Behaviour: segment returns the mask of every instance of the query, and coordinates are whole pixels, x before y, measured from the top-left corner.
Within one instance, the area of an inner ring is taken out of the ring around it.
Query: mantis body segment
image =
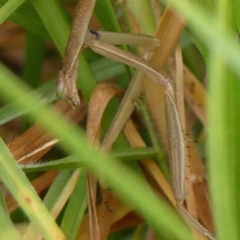
[[[89,22],[92,15],[92,12],[96,2],[96,0],[89,0],[87,1],[79,1],[79,2],[76,8],[76,16],[73,23],[69,39],[65,53],[65,56],[63,62],[63,67],[59,74],[56,91],[57,95],[67,100],[71,105],[73,107],[80,104],[80,99],[78,95],[78,91],[76,83],[78,74],[78,67],[79,65],[78,56],[82,48],[83,42],[84,42],[85,34],[79,34],[79,27],[81,27],[81,31],[84,33],[87,31]]]
[[[57,92],[69,101],[72,106],[80,104],[77,91],[76,83],[78,68],[78,55],[83,48],[89,47],[95,52],[138,69],[133,78],[132,82],[130,83],[123,100],[115,117],[103,142],[101,148],[105,152],[110,151],[112,145],[121,131],[134,108],[134,104],[137,100],[140,93],[144,74],[148,75],[155,82],[164,86],[165,90],[164,106],[167,125],[169,154],[170,162],[173,191],[176,201],[176,205],[183,218],[195,229],[210,239],[215,239],[213,235],[210,231],[200,224],[200,222],[192,216],[184,206],[186,195],[184,183],[185,179],[185,141],[180,120],[178,111],[176,106],[175,93],[171,80],[166,77],[164,73],[148,62],[150,55],[143,55],[143,58],[137,56],[112,45],[113,44],[131,44],[145,46],[155,46],[146,50],[151,51],[160,44],[156,38],[141,35],[123,34],[98,32],[87,28],[91,13],[96,1],[86,1],[81,2],[81,6],[76,9],[81,13],[75,17],[72,31],[66,52],[67,56],[64,61],[64,66],[60,73],[57,88]],[[76,31],[77,25],[79,29],[84,25],[80,35]],[[82,6],[88,13],[83,13]],[[76,20],[77,17],[81,20]]]

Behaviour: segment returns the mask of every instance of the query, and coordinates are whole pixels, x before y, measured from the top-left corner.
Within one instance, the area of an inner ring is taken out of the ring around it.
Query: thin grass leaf
[[[57,169],[61,170],[66,169],[73,169],[81,167],[85,167],[87,165],[86,160],[80,158],[82,157],[79,156],[69,156],[64,158],[44,163],[45,162],[41,162],[34,164],[20,165],[20,166],[23,170],[27,172],[38,171],[45,171]],[[147,147],[145,148],[136,148],[132,149],[132,148],[125,149],[123,148],[120,150],[115,149],[111,154],[112,158],[118,159],[122,161],[135,161],[141,159],[145,159],[157,157],[158,153],[154,148]]]
[[[1,224],[0,225],[1,239],[5,240],[12,239],[21,240],[21,238],[15,227],[12,222],[8,213],[8,212],[5,201],[4,202],[4,197],[2,192],[0,188],[0,220]]]
[[[8,210],[6,204],[2,190],[2,188],[0,188],[0,204],[3,212],[5,212],[5,214],[8,214]]]
[[[155,20],[154,17],[153,12],[151,8],[151,4],[150,0],[142,0],[140,5],[137,1],[126,1],[127,9],[128,7],[129,12],[137,22],[136,23],[145,35],[146,34],[152,36],[154,35],[156,28]]]
[[[50,37],[45,27],[41,21],[38,14],[30,1],[25,1],[9,18],[9,20],[14,22],[15,23],[32,32],[44,38],[50,38]],[[0,0],[0,5],[4,4],[7,1],[5,0]]]
[[[164,174],[164,175],[169,177],[170,176],[170,172],[169,165],[167,161],[163,161],[164,157],[164,153],[162,148],[160,145],[159,141],[159,137],[156,132],[155,127],[152,122],[152,121],[148,105],[147,104],[144,100],[140,99],[137,101],[140,103],[140,107],[141,113],[143,117],[144,121],[148,131],[146,132],[148,133],[151,140],[151,144],[152,144],[156,152],[158,152],[158,154],[154,157],[159,165],[161,170]]]
[[[117,62],[110,59],[105,58],[101,58],[90,63],[90,66],[92,70],[97,81],[100,82],[104,80],[110,79],[110,78],[120,74],[124,72],[125,70],[125,68],[123,64]]]
[[[94,11],[101,23],[105,30],[106,31],[121,32],[121,29],[117,20],[116,15],[114,11],[110,1],[108,0],[104,0],[100,1],[97,1],[95,7]]]
[[[239,239],[239,234],[237,220],[239,219],[238,202],[236,195],[240,196],[237,187],[240,181],[236,178],[237,174],[236,167],[240,155],[239,146],[240,141],[239,140],[240,133],[238,129],[239,127],[240,116],[239,109],[235,104],[240,102],[240,94],[239,96],[240,86],[239,79],[230,70],[225,57],[219,51],[215,46],[210,47],[211,59],[209,66],[210,79],[209,84],[210,96],[208,113],[209,115],[209,142],[210,170],[212,181],[211,188],[212,186],[214,208],[217,233],[218,239],[224,239],[228,238],[235,239]],[[218,10],[218,31],[223,34],[233,27],[231,5],[229,1],[221,0],[223,1],[219,1]],[[225,193],[221,195],[220,189],[226,189]],[[226,220],[231,218],[231,224]],[[220,180],[218,176],[222,176]]]
[[[111,0],[100,0],[102,1],[97,1],[94,10],[94,12],[101,23],[101,24],[105,31],[116,32],[122,32],[120,25],[119,25],[117,17],[115,13],[112,5],[110,1]],[[124,66],[129,76],[132,71],[132,69],[128,66],[124,65],[126,66]],[[127,51],[128,49],[129,48],[125,45],[121,45],[121,49],[122,48]]]
[[[25,0],[8,0],[0,9],[0,24],[1,24],[16,10],[20,5],[24,3]]]
[[[64,53],[65,48],[70,32],[70,23],[67,17],[66,13],[58,1],[53,0],[47,1],[42,1],[38,0],[32,2],[35,8],[44,24],[50,35],[52,39],[56,45],[62,56]]]
[[[63,232],[66,236],[68,240],[75,240],[79,229],[79,227],[87,207],[88,202],[87,189],[86,173],[86,169],[82,169],[81,171],[82,171],[74,190],[70,198],[67,206],[61,223],[61,228]]]
[[[44,198],[44,203],[48,210],[51,210],[55,204],[56,200],[57,201],[59,193],[61,192],[65,185],[71,177],[72,175],[72,170],[65,170],[60,172],[52,184]]]

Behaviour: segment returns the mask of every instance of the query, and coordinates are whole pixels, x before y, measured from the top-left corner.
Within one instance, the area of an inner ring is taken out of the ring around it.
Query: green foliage
[[[46,99],[39,102],[39,97],[54,87],[55,80],[40,87],[40,73],[44,58],[44,46],[50,39],[54,44],[62,57],[70,34],[71,16],[60,2],[56,0],[10,1],[0,0],[0,22],[7,20],[13,21],[27,30],[27,39],[25,73],[25,83],[1,63],[0,68],[0,92],[1,100],[7,104],[0,109],[0,125],[4,124],[26,113],[27,118],[38,121],[42,127],[59,139],[66,139],[60,144],[63,151],[70,156],[47,163],[25,166],[21,167],[27,171],[58,169],[62,171],[49,189],[43,201],[39,198],[27,179],[10,154],[1,139],[0,146],[0,177],[14,196],[31,222],[35,223],[42,235],[47,239],[63,239],[60,231],[49,213],[52,209],[72,175],[73,169],[83,167],[63,215],[60,227],[69,240],[75,238],[87,207],[86,178],[86,169],[90,169],[101,180],[107,180],[122,200],[126,202],[142,214],[154,230],[159,239],[191,239],[190,231],[179,217],[165,201],[154,194],[140,172],[135,161],[132,165],[127,166],[130,160],[154,157],[159,161],[160,152],[153,129],[149,127],[155,147],[141,149],[129,150],[127,140],[122,135],[116,142],[117,149],[109,156],[105,156],[94,150],[87,140],[84,131],[78,126],[74,125],[45,105]],[[213,201],[213,210],[216,227],[216,237],[220,240],[240,238],[238,225],[240,218],[239,198],[240,199],[239,183],[240,132],[239,128],[240,118],[239,110],[240,94],[239,78],[240,74],[240,48],[237,36],[239,27],[239,5],[237,1],[220,0],[216,2],[212,1],[203,1],[200,8],[198,1],[174,0],[170,2],[178,12],[188,19],[193,41],[199,49],[205,61],[209,75],[208,128],[208,144],[207,149],[209,156],[208,163],[210,188]],[[78,86],[84,97],[88,101],[94,88],[99,81],[116,75],[129,76],[129,72],[120,64],[101,58],[94,58],[88,63],[88,53],[86,52],[80,56],[80,66]],[[95,12],[103,27],[108,30],[120,32],[120,27],[110,1],[98,0]],[[1,193],[0,210],[1,234],[2,239],[21,239],[14,227],[6,211],[5,204]],[[140,28],[146,29],[146,22],[149,26],[148,32],[153,33],[155,26],[154,17],[150,7],[150,1],[143,1],[141,6],[147,13],[143,17],[141,7],[133,15],[142,20],[146,17],[146,21],[137,22]],[[113,99],[103,119],[103,132],[106,132],[119,104],[119,99]],[[27,232],[36,238],[36,233],[33,227]],[[33,91],[28,86],[39,88]],[[26,204],[26,197],[32,204]],[[55,100],[53,96],[48,102]],[[126,162],[120,161],[118,157]]]

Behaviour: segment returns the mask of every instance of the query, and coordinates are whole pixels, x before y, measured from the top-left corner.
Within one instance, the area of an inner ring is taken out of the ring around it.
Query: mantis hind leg
[[[212,232],[206,228],[185,208],[184,203],[185,199],[187,195],[184,185],[185,175],[185,142],[183,134],[180,120],[179,116],[172,92],[173,91],[169,91],[169,87],[166,87],[165,94],[165,113],[167,125],[168,139],[168,147],[170,162],[172,183],[174,195],[176,200],[176,204],[179,211],[188,224],[205,236],[212,240],[215,239]]]

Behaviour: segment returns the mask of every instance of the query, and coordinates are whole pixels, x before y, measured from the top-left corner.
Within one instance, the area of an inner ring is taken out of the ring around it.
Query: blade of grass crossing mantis
[[[151,68],[150,71],[151,73]],[[74,63],[73,62],[73,64],[74,64]],[[146,64],[145,65],[146,67]],[[146,71],[147,71],[147,70],[146,69]],[[148,71],[149,71],[149,70],[148,69]]]
[[[211,183],[212,187],[214,207],[216,219],[216,227],[219,239],[224,239],[228,238],[235,239],[239,239],[239,230],[238,226],[239,214],[238,208],[239,202],[237,195],[239,196],[238,184],[238,174],[239,144],[239,90],[240,86],[238,77],[231,71],[229,61],[217,48],[215,44],[210,48],[209,81],[210,97],[208,110],[209,116],[209,139],[210,171],[212,179]],[[217,10],[218,14],[217,23],[217,28],[218,32],[225,35],[228,30],[234,30],[233,6],[233,2],[223,0],[218,2],[218,6]],[[238,30],[235,33],[236,40],[238,35]],[[222,193],[221,189],[225,189],[224,194]],[[226,220],[231,218],[231,222]]]
[[[29,112],[29,117],[36,117],[42,125],[51,133],[57,137],[66,139],[62,145],[63,149],[71,154],[80,154],[86,161],[88,167],[100,177],[105,176],[116,190],[120,197],[136,208],[144,215],[156,232],[166,235],[170,234],[181,239],[190,239],[191,237],[188,230],[176,216],[176,214],[169,207],[169,206],[159,199],[142,179],[123,165],[113,160],[108,157],[93,151],[91,146],[86,141],[80,128],[74,127],[64,120],[62,116],[52,111],[46,105],[40,109]],[[5,99],[15,99],[17,95],[22,95],[26,94],[27,90],[26,86],[21,83],[15,76],[0,65],[1,69],[1,77],[0,86],[1,96]],[[32,94],[27,101],[20,100],[15,103],[19,106],[24,107],[31,105],[32,107],[36,104],[38,99]],[[165,211],[169,219],[171,219],[171,224],[162,216]],[[124,178],[122,178],[123,174],[122,170],[124,170]],[[60,127],[63,131],[59,131]],[[121,170],[120,172],[119,166],[121,166]],[[160,229],[160,225],[164,226]]]
[[[20,108],[16,109],[14,102],[13,102],[0,108],[0,125],[2,125],[18,117],[23,115],[28,112],[31,108]],[[51,99],[48,97],[43,99],[42,96],[44,96],[53,88],[56,83],[56,81],[51,81],[46,84],[33,91],[35,95],[36,95],[42,100],[38,102],[38,104],[39,106],[47,103],[46,102],[46,101],[49,102],[56,100],[56,97],[54,96],[51,97]],[[28,94],[26,94],[23,98],[27,97]],[[36,107],[38,106],[33,106]]]

